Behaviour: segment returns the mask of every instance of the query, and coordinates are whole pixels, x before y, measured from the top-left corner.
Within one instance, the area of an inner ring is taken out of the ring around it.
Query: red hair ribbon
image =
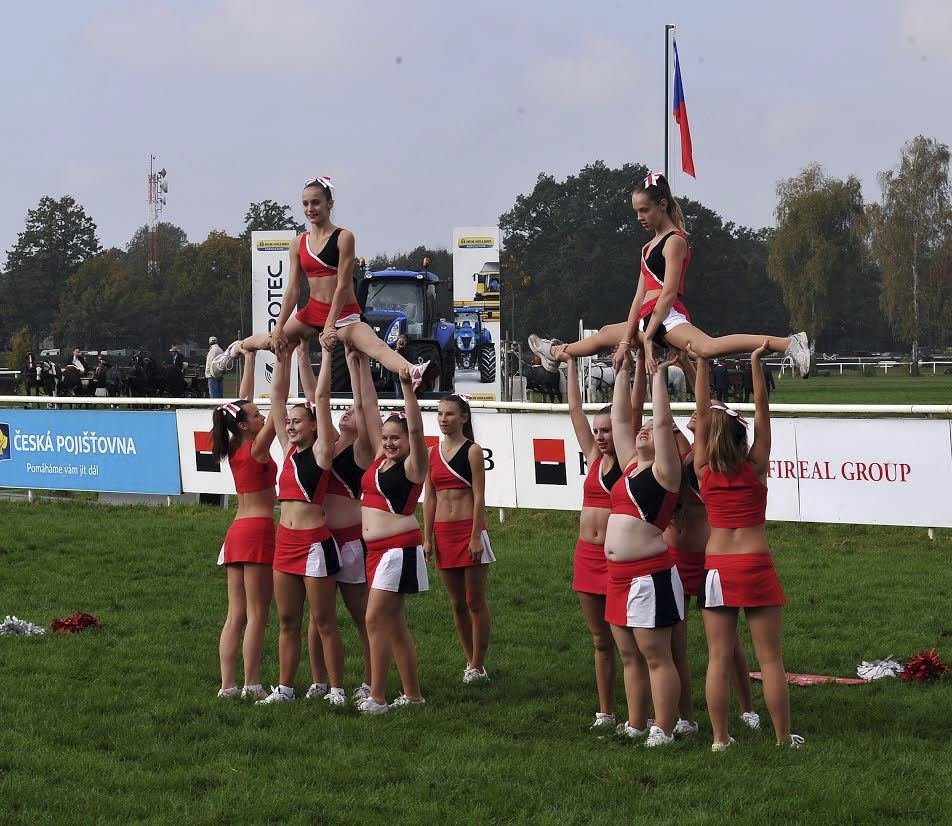
[[[644,180],[644,186],[646,189],[652,186],[656,186],[660,180],[664,177],[663,173],[659,172],[653,172],[648,174]]]
[[[305,181],[304,188],[318,184],[322,186],[333,193],[334,187],[329,176],[322,175],[311,178]]]
[[[236,419],[241,409],[234,403],[226,403],[219,406],[218,410],[219,409],[230,415]]]
[[[711,410],[719,410],[736,419],[746,428],[747,426],[747,421],[743,416],[736,411],[726,406],[712,403],[711,406]]]

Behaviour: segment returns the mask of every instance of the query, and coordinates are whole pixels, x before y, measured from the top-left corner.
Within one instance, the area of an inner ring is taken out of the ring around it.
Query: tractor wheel
[[[338,341],[331,354],[332,362],[332,373],[331,390],[333,394],[347,395],[351,395],[352,391],[349,373],[346,360],[346,355],[343,343]],[[322,350],[322,359],[324,356],[324,351]]]
[[[479,365],[480,379],[481,383],[490,383],[495,381],[496,377],[496,357],[494,345],[486,345],[479,348],[478,361]]]
[[[447,346],[442,352],[442,358],[440,382],[440,390],[444,393],[453,392],[454,388],[455,374],[455,348]]]

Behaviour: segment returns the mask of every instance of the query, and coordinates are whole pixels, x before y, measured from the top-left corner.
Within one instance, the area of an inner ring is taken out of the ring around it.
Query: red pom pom
[[[88,628],[97,628],[101,627],[100,622],[93,615],[83,612],[77,611],[71,616],[65,619],[61,618],[54,619],[51,623],[51,627],[54,633],[78,633]]]
[[[911,658],[900,674],[900,678],[908,682],[927,682],[939,678],[949,670],[949,665],[943,663],[938,657],[937,650],[933,649],[919,653]]]

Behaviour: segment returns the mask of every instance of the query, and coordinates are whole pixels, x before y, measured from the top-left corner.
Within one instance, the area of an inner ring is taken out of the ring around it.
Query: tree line
[[[699,201],[680,199],[693,252],[685,299],[697,325],[715,336],[739,330],[773,332],[806,329],[823,353],[949,346],[952,327],[952,194],[949,182],[949,148],[933,139],[918,136],[901,147],[898,165],[879,174],[881,200],[866,205],[858,178],[836,179],[816,163],[777,184],[776,227],[755,229],[733,224]],[[61,347],[167,349],[172,342],[204,342],[211,333],[225,339],[250,331],[250,237],[253,230],[302,229],[288,205],[268,200],[250,205],[239,237],[213,230],[204,241],[190,244],[183,229],[167,222],[158,225],[158,273],[148,270],[148,231],[142,226],[123,248],[102,249],[94,221],[72,197],[41,197],[7,256],[6,268],[0,275],[0,344],[19,352],[50,334]],[[598,160],[560,182],[546,173],[499,218],[505,246],[502,301],[503,329],[521,339],[533,331],[572,340],[580,317],[591,328],[625,318],[639,271],[641,247],[650,237],[637,222],[630,203],[632,188],[650,170],[635,163],[613,170]],[[426,256],[448,287],[440,293],[443,314],[451,314],[452,255],[446,249],[418,246],[412,251],[373,257],[367,266],[420,269]]]

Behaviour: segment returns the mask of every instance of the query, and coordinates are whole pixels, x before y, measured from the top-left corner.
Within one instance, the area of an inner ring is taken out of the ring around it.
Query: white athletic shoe
[[[276,687],[272,686],[271,693],[269,694],[263,699],[256,701],[255,705],[260,705],[280,703],[291,702],[295,700],[293,692],[289,694],[281,691],[280,687]]]
[[[255,685],[245,685],[241,691],[241,700],[260,700],[267,697],[267,693],[259,683]]]
[[[802,378],[808,378],[812,368],[813,353],[806,332],[801,332],[790,335],[790,344],[784,355],[790,358],[793,365],[798,375]]]
[[[760,728],[760,717],[756,712],[750,711],[752,712],[745,712],[741,714],[741,718],[745,725],[752,730],[756,730]]]
[[[418,699],[412,699],[401,693],[390,705],[391,709],[409,706],[415,706],[424,705],[426,701],[422,698]]]
[[[632,726],[626,721],[624,723],[620,724],[616,727],[615,732],[617,735],[626,737],[632,739],[640,738],[646,734],[646,729],[638,729]]]
[[[488,673],[484,667],[480,669],[471,666],[467,666],[463,675],[463,684],[471,684],[479,682],[489,682],[489,678]]]
[[[650,728],[648,736],[645,742],[645,746],[649,748],[669,745],[674,743],[674,735],[668,736],[658,725],[654,725]]]
[[[328,686],[324,683],[312,683],[305,695],[305,700],[310,700],[319,699],[326,696],[328,692]]]
[[[732,737],[730,737],[727,743],[715,741],[711,747],[711,752],[716,753],[723,752],[736,745],[736,740]]]
[[[699,727],[697,722],[692,723],[684,719],[679,719],[676,724],[673,730],[673,736],[677,738],[695,735],[699,732]]]
[[[237,699],[239,696],[239,690],[237,686],[226,689],[220,689],[217,694],[217,697],[221,699]]]
[[[323,697],[324,701],[328,702],[330,706],[342,707],[346,706],[347,698],[343,688],[334,687]]]
[[[390,707],[386,702],[382,703],[377,703],[372,697],[368,697],[358,705],[358,710],[361,714],[372,715],[381,715],[389,712]]]
[[[604,727],[615,727],[615,714],[606,714],[598,711],[595,715],[594,721],[591,726],[591,730],[596,731],[601,729]]]
[[[532,333],[528,338],[528,344],[531,351],[541,359],[542,365],[547,371],[554,373],[558,372],[558,361],[552,358],[551,351],[553,346],[563,344],[557,339],[544,339]]]
[[[786,740],[777,743],[778,746],[782,746],[786,745],[793,749],[799,749],[805,744],[805,738],[796,734],[790,734]]]
[[[425,374],[430,365],[430,361],[412,365],[410,369],[410,375],[414,394],[418,396],[418,391],[422,392]]]
[[[363,683],[353,691],[352,696],[353,701],[359,704],[371,696],[371,688],[367,683]]]

